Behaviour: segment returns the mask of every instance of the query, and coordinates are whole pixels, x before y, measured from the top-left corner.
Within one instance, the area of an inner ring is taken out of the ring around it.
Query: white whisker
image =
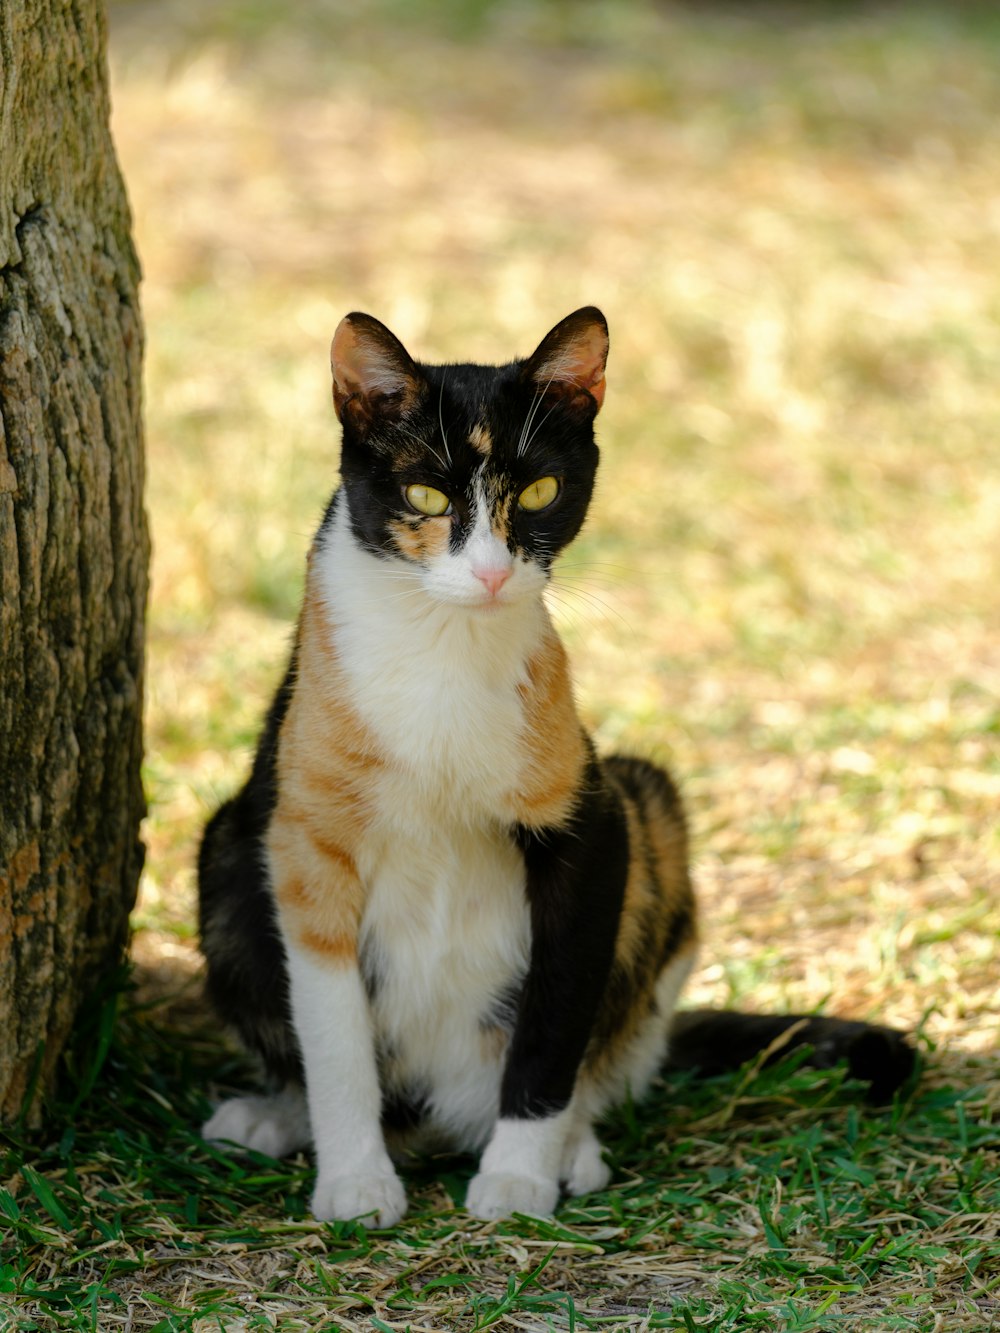
[[[446,432],[443,419],[443,395],[445,383],[445,371],[442,370],[441,386],[439,396],[439,422],[446,456],[450,465],[454,464],[451,456]]]
[[[441,466],[443,473],[447,473],[447,466],[445,461],[429,442],[401,425],[396,428],[403,434],[421,446],[425,448],[431,453]]]
[[[547,591],[553,595],[565,608],[577,610],[568,599],[574,598],[591,608],[604,619],[616,621],[627,630],[630,635],[635,633],[634,627],[618,609],[612,606],[596,593],[577,587],[570,587],[553,582],[549,584]]]
[[[527,438],[539,406],[548,390],[556,377],[555,370],[543,388],[537,390],[527,419],[520,438],[516,457],[520,457],[527,451],[538,430],[532,432],[529,439]],[[556,406],[554,404],[540,424],[539,430]]]
[[[524,452],[527,452],[533,441],[544,426],[549,417],[559,404],[555,402],[532,432],[530,436],[524,444]]]
[[[568,587],[587,587],[594,584],[607,591],[612,592],[625,586],[624,580],[591,572],[575,575],[559,570],[553,576],[556,581]]]
[[[519,437],[516,452],[516,458],[522,455],[525,440],[530,429],[535,413],[543,395],[542,389],[537,389],[533,399]]]
[[[592,569],[603,570],[611,570],[628,576],[630,582],[635,576],[635,568],[627,565],[611,562],[586,559],[574,561],[565,557],[560,562],[560,568],[569,571],[588,571]]]
[[[422,588],[415,587],[381,597],[379,601],[383,604],[400,601],[404,599],[412,599],[424,596]]]

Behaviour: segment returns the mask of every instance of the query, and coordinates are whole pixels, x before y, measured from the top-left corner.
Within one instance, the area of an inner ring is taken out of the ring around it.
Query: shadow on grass
[[[370,1233],[357,1223],[316,1224],[307,1213],[312,1170],[305,1157],[279,1162],[255,1153],[237,1159],[202,1142],[197,1135],[211,1092],[248,1087],[252,1071],[228,1044],[201,998],[199,981],[169,962],[119,976],[86,1012],[43,1131],[10,1133],[4,1143],[0,1212],[5,1219],[0,1287],[27,1315],[19,1328],[91,1328],[109,1314],[142,1313],[133,1327],[192,1330],[207,1311],[224,1321],[246,1312],[233,1295],[231,1268],[271,1274],[268,1299],[288,1298],[290,1309],[373,1311],[372,1284],[405,1307],[420,1298],[425,1318],[443,1327],[487,1327],[507,1313],[564,1310],[581,1328],[602,1326],[587,1319],[657,1314],[652,1327],[691,1328],[690,1319],[717,1315],[738,1264],[741,1311],[777,1288],[802,1291],[819,1277],[854,1294],[876,1282],[908,1282],[960,1255],[962,1274],[987,1276],[991,1244],[977,1221],[1000,1209],[1000,1175],[994,1143],[998,1060],[935,1056],[919,1086],[884,1109],[867,1108],[843,1072],[806,1069],[797,1055],[763,1071],[709,1079],[672,1075],[641,1107],[625,1106],[610,1119],[604,1133],[615,1181],[605,1192],[565,1202],[554,1219],[515,1217],[487,1227],[459,1211],[473,1163],[466,1159],[426,1159],[404,1167],[411,1213],[392,1233]],[[501,1277],[512,1249],[534,1256],[514,1280]],[[416,1268],[424,1272],[419,1294],[410,1277]]]

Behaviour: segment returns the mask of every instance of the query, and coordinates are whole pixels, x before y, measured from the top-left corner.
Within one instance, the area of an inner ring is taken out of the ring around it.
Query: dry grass
[[[1000,418],[995,125],[1000,109],[987,21],[931,9],[778,20],[712,11],[497,6],[462,44],[387,7],[368,25],[332,4],[298,2],[281,19],[249,6],[205,14],[186,5],[115,9],[116,131],[136,210],[149,328],[149,497],[156,543],[150,653],[150,852],[144,919],[191,920],[191,849],[200,818],[239,780],[294,614],[305,546],[337,467],[326,367],[327,337],[346,308],[372,309],[423,356],[502,358],[529,347],[563,312],[588,299],[604,306],[613,329],[612,390],[602,424],[605,464],[591,527],[568,562],[558,606],[571,642],[585,709],[602,742],[668,754],[685,781],[698,835],[700,881],[717,934],[699,987],[722,999],[765,946],[781,978],[751,977],[759,1002],[837,1000],[914,1021],[933,1006],[932,1029],[981,1044],[997,931],[1000,652],[995,631],[1000,475],[991,456]]]
[[[281,666],[307,541],[337,469],[325,350],[339,315],[355,307],[378,314],[423,358],[500,359],[529,350],[554,320],[586,301],[602,305],[612,329],[611,389],[601,423],[602,479],[591,524],[567,563],[555,605],[573,654],[584,710],[600,741],[668,759],[687,791],[709,936],[695,997],[764,1008],[817,1006],[917,1025],[946,1051],[927,1089],[996,1080],[1000,851],[1000,642],[998,636],[1000,345],[998,23],[983,6],[716,8],[542,2],[414,9],[382,0],[361,15],[341,1],[170,3],[113,7],[116,136],[135,208],[148,330],[149,499],[155,543],[149,665],[147,870],[136,924],[141,978],[169,992],[194,971],[192,854],[201,821],[243,775],[262,706]],[[785,1269],[755,1265],[755,1254],[821,1268],[824,1214],[775,1242],[769,1226],[815,1113],[807,1088],[783,1150],[762,1148],[751,1097],[726,1132],[696,1132],[710,1105],[677,1114],[691,1142],[671,1145],[676,1217],[642,1236],[643,1193],[631,1180],[592,1210],[570,1209],[562,1238],[526,1221],[491,1230],[449,1211],[433,1173],[422,1186],[417,1221],[384,1245],[301,1218],[301,1164],[286,1196],[253,1195],[253,1229],[229,1242],[181,1217],[162,1224],[170,1261],[146,1271],[150,1291],[177,1307],[166,1327],[213,1328],[212,1291],[247,1292],[245,1310],[290,1328],[565,1328],[582,1312],[643,1327],[865,1328],[903,1294],[926,1294],[894,1328],[982,1329],[996,1322],[997,1225],[943,1204],[969,1137],[892,1147],[870,1222],[881,1247],[894,1232],[890,1183],[934,1177],[943,1193],[920,1224],[938,1255],[907,1288],[905,1257],[870,1271],[849,1290],[809,1295],[789,1314],[773,1294]],[[699,1233],[697,1182],[714,1181],[732,1207],[712,1246]],[[961,1115],[983,1127],[997,1114],[994,1092],[975,1094]],[[555,1247],[543,1273],[503,1307],[509,1274],[520,1280]],[[177,1115],[197,1117],[197,1095],[163,1087]],[[208,1237],[197,1263],[170,1246],[191,1232]],[[619,1171],[639,1173],[647,1148],[617,1148]],[[983,1138],[977,1157],[995,1183],[996,1155]],[[96,1327],[124,1327],[125,1313],[105,1306]],[[131,1328],[164,1317],[135,1304]],[[812,1151],[838,1152],[829,1123]],[[298,1199],[291,1232],[273,1230]]]

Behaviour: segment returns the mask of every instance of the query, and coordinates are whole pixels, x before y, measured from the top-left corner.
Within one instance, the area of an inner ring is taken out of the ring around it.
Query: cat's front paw
[[[559,1195],[558,1183],[554,1180],[501,1173],[480,1173],[470,1181],[466,1198],[466,1209],[482,1219],[493,1220],[518,1212],[541,1216],[551,1215],[555,1208]]]
[[[317,1180],[311,1203],[312,1214],[320,1221],[358,1219],[368,1228],[386,1228],[394,1225],[405,1215],[407,1204],[404,1189],[397,1175],[391,1169],[377,1173],[323,1177]]]

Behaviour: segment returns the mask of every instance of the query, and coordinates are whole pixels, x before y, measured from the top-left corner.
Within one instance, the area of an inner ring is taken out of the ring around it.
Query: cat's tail
[[[780,1058],[793,1048],[808,1044],[811,1050],[806,1063],[825,1069],[846,1060],[851,1075],[869,1083],[869,1100],[884,1103],[912,1076],[917,1057],[905,1034],[893,1028],[831,1017],[803,1015],[754,1015],[722,1010],[682,1010],[674,1015],[669,1041],[667,1067],[700,1069],[706,1075],[733,1070],[766,1052],[765,1064]]]

